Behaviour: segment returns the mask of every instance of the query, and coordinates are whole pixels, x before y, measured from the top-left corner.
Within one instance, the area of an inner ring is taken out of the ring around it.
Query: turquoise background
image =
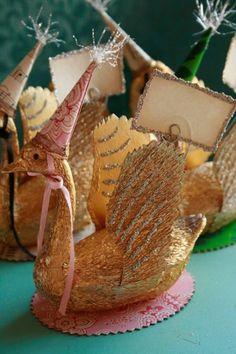
[[[188,269],[196,280],[196,292],[191,302],[179,313],[173,317],[158,324],[141,330],[123,334],[93,337],[80,337],[59,333],[42,326],[31,314],[29,307],[34,288],[32,277],[32,263],[14,263],[0,262],[0,354],[7,354],[231,354],[236,353],[236,339],[235,335],[236,321],[236,264],[235,259],[236,245],[222,250],[209,253],[192,255]]]

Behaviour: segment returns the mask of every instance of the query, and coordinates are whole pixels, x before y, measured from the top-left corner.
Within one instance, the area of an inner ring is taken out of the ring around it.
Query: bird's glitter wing
[[[108,204],[107,227],[108,231],[115,233],[118,241],[124,252],[124,268],[122,282],[143,278],[147,276],[149,272],[153,272],[153,268],[158,258],[158,253],[170,244],[171,233],[173,226],[179,215],[178,207],[180,200],[181,185],[184,171],[184,158],[176,148],[171,144],[152,142],[128,155],[122,167],[117,186]]]

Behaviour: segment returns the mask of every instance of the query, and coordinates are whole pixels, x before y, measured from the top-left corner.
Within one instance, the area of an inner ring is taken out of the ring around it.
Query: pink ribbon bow
[[[61,190],[63,194],[67,204],[70,213],[71,229],[73,228],[72,212],[72,208],[70,195],[68,189],[64,186],[63,182],[63,178],[60,176],[53,175],[54,169],[53,159],[51,155],[47,153],[48,169],[49,173],[50,173],[47,177],[47,184],[45,189],[43,198],[42,209],[40,219],[40,225],[38,234],[37,239],[37,255],[41,251],[43,243],[45,229],[47,218],[50,199],[52,189],[53,190]],[[69,265],[68,269],[68,273],[66,277],[65,286],[62,298],[60,303],[59,312],[63,315],[65,315],[67,306],[70,296],[73,283],[74,269],[74,264],[75,258],[74,251],[73,232],[71,232],[70,245]],[[31,176],[36,176],[41,175],[40,173],[27,173]]]

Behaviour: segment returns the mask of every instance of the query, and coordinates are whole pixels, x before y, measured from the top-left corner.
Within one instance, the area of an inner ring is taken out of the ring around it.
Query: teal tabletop
[[[16,263],[0,262],[0,354],[35,354],[39,353],[50,354],[116,354],[120,353],[129,354],[153,354],[164,353],[185,354],[194,353],[199,354],[236,353],[236,338],[235,334],[236,322],[236,264],[235,260],[236,246],[228,248],[204,254],[196,254],[192,255],[188,269],[196,280],[196,292],[191,302],[179,313],[173,317],[156,325],[136,331],[123,334],[102,336],[82,337],[59,333],[42,326],[33,316],[30,311],[30,306],[31,297],[34,292],[34,284],[32,278],[33,263]]]

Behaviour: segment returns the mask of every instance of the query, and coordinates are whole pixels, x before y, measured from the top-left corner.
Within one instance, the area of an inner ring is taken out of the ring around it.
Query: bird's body
[[[186,175],[182,193],[183,197],[182,206],[183,215],[189,215],[201,212],[206,215],[207,223],[204,233],[209,232],[214,232],[236,219],[236,181],[235,177],[236,171],[236,144],[235,142],[236,128],[235,124],[232,129],[226,134],[219,147],[214,158],[213,162],[208,162],[187,173]]]
[[[74,285],[72,289],[70,300],[68,304],[68,309],[74,311],[84,311],[105,310],[122,306],[127,304],[150,299],[161,294],[172,286],[179,277],[185,268],[195,240],[202,227],[202,221],[198,218],[194,218],[187,220],[181,220],[180,224],[173,229],[173,239],[163,236],[157,245],[160,246],[161,251],[156,258],[156,267],[158,271],[142,279],[126,284],[122,284],[122,274],[124,266],[123,252],[117,241],[116,233],[109,233],[105,228],[79,242],[75,247],[75,252],[76,258],[74,276]],[[68,261],[68,253],[66,258],[63,254],[63,249],[59,250],[58,258],[54,267],[53,257],[48,253],[44,253],[38,258],[36,262],[34,275],[37,289],[42,295],[55,304],[59,305],[63,292]],[[171,257],[171,249],[175,247],[177,254],[179,248],[184,247],[184,256],[179,258],[176,263],[167,265],[163,262],[164,258]],[[194,232],[194,239],[189,237],[189,232]],[[59,260],[65,267],[58,267]]]
[[[175,283],[185,267],[192,249],[197,238],[205,224],[205,220],[201,215],[184,218],[179,218],[178,205],[184,168],[184,158],[176,151],[174,146],[154,141],[128,155],[123,163],[118,181],[107,208],[106,223],[104,228],[83,240],[75,248],[75,266],[72,290],[68,304],[69,309],[75,311],[85,310],[90,311],[112,308],[153,297],[162,293]],[[59,197],[57,205],[57,213],[50,233],[46,235],[42,250],[36,259],[34,275],[36,285],[38,292],[55,304],[59,303],[63,293],[68,272],[70,241],[72,229],[69,210],[63,195],[59,190]],[[19,159],[14,164],[14,171],[27,170],[37,173],[47,174],[47,153],[39,146],[29,143],[24,148]],[[60,156],[52,153],[55,173],[63,178],[64,184],[71,196],[73,215],[75,215],[75,190],[71,170],[67,161]],[[36,153],[39,157],[37,161],[33,160]]]

